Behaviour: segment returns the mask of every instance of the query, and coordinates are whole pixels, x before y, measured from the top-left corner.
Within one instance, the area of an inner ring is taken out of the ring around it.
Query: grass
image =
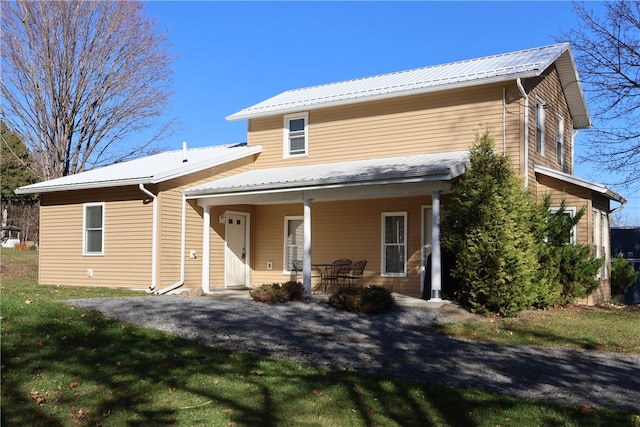
[[[154,330],[135,326],[65,305],[63,301],[70,298],[125,295],[132,293],[120,290],[42,286],[35,284],[36,253],[2,250],[1,316],[2,348],[2,426],[73,426],[204,425],[227,426],[526,426],[537,425],[572,426],[640,426],[640,418],[627,413],[584,407],[580,408],[528,401],[470,390],[418,384],[354,372],[338,372],[209,347]]]
[[[530,311],[516,318],[491,319],[485,322],[453,323],[434,326],[435,331],[459,337],[509,344],[518,344],[548,346],[560,346],[590,350],[596,350],[632,354],[640,354],[640,340],[638,336],[640,329],[640,306],[611,306],[597,307],[575,306],[544,311]]]

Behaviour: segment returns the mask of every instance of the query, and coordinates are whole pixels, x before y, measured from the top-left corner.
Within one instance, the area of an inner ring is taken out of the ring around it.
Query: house
[[[20,188],[16,192],[41,194],[40,283],[149,288],[162,294],[182,286],[206,291],[222,287],[241,287],[286,281],[293,277],[292,260],[303,259],[303,280],[308,293],[314,281],[312,265],[330,262],[337,258],[366,259],[365,280],[408,295],[423,295],[427,259],[430,255],[431,300],[441,299],[440,210],[445,209],[452,182],[464,172],[476,132],[488,129],[497,142],[497,149],[506,152],[534,198],[551,195],[555,207],[564,199],[572,213],[585,206],[586,213],[574,231],[573,241],[591,246],[596,254],[608,260],[600,274],[601,285],[585,302],[590,304],[609,299],[609,218],[615,203],[624,205],[625,199],[605,186],[573,176],[573,131],[591,126],[589,116],[569,44],[560,44],[487,57],[287,91],[228,116],[228,121],[247,120],[247,143],[168,152]]]

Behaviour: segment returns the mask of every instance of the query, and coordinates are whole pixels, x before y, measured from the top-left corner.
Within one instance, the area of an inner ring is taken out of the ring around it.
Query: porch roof
[[[610,199],[625,205],[627,201],[623,196],[601,184],[593,182],[571,175],[555,170],[541,166],[535,165],[534,169],[536,173],[544,175],[566,182],[573,184],[577,186],[591,190],[603,195]]]
[[[257,169],[221,179],[187,189],[185,195],[191,198],[201,198],[224,195],[229,196],[242,194],[247,195],[272,192],[303,191],[338,188],[429,182],[448,181],[462,174],[468,165],[469,151],[460,151],[362,160],[267,169]]]

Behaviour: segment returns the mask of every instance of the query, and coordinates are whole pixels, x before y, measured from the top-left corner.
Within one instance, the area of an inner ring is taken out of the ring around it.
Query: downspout
[[[525,100],[524,125],[524,142],[525,148],[524,157],[525,165],[524,184],[525,188],[528,188],[529,178],[529,113],[529,97],[526,92],[522,84],[521,80],[522,79],[518,77],[516,81],[518,87],[521,93]]]
[[[573,176],[574,172],[574,157],[575,143],[575,139],[578,135],[579,134],[579,130],[575,129],[572,133],[571,148],[571,173]]]
[[[180,268],[180,276],[179,280],[175,283],[167,287],[156,292],[159,296],[167,293],[183,285],[185,280],[185,261],[186,239],[186,197],[183,192],[182,199],[182,210],[181,233],[181,245]]]
[[[152,198],[153,207],[152,208],[152,250],[151,267],[152,273],[151,280],[151,284],[149,287],[149,291],[154,291],[156,286],[157,260],[157,217],[158,219],[157,210],[157,196],[152,193],[144,187],[144,186],[141,182],[139,185],[140,192],[141,191]]]
[[[503,155],[506,155],[507,144],[506,141],[506,112],[507,114],[506,105],[506,88],[503,88],[503,97],[502,101],[503,107],[502,128],[503,136]]]

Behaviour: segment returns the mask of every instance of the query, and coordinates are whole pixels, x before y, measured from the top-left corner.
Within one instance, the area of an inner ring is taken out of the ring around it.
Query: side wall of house
[[[534,165],[539,165],[560,171],[572,175],[572,142],[573,123],[557,71],[555,67],[551,67],[539,77],[526,80],[524,84],[525,88],[530,91],[529,96],[529,134],[528,138],[529,158],[528,172],[529,178],[529,183],[535,183]],[[543,102],[544,126],[544,146],[541,153],[536,150],[536,103],[539,101]],[[564,125],[563,138],[563,160],[562,165],[558,165],[557,137],[558,131],[558,117],[562,117]]]
[[[599,240],[603,243],[598,251],[597,255],[603,259],[603,266],[599,273],[600,286],[589,296],[578,300],[577,303],[581,304],[594,305],[611,300],[610,271],[611,256],[609,247],[610,243],[603,240],[608,240],[609,233],[603,227],[609,228],[609,200],[605,197],[594,193],[589,189],[568,183],[543,175],[537,175],[537,187],[538,200],[542,200],[548,194],[551,198],[551,207],[559,207],[563,199],[566,203],[567,208],[572,208],[579,212],[583,207],[585,211],[577,226],[577,244],[589,247],[592,253],[595,253],[595,233],[600,233]],[[595,227],[597,214],[600,227]]]
[[[151,241],[152,205],[142,202],[148,197],[136,187],[119,187],[97,191],[93,190],[73,191],[61,193],[45,193],[41,195],[41,219],[39,283],[64,285],[121,287],[146,289],[151,283]],[[83,255],[83,221],[84,203],[104,203],[104,254],[93,256]]]
[[[283,159],[283,137],[284,115],[249,120],[248,145],[262,144],[263,151],[256,163],[256,168],[269,168],[418,154],[469,150],[475,141],[475,134],[488,129],[496,140],[496,146],[500,151],[505,144],[516,165],[520,160],[520,105],[512,100],[506,100],[507,86],[500,84],[473,87],[321,109],[310,111],[308,121],[308,156]],[[514,85],[509,91],[517,91]],[[506,134],[503,128],[510,129]]]

